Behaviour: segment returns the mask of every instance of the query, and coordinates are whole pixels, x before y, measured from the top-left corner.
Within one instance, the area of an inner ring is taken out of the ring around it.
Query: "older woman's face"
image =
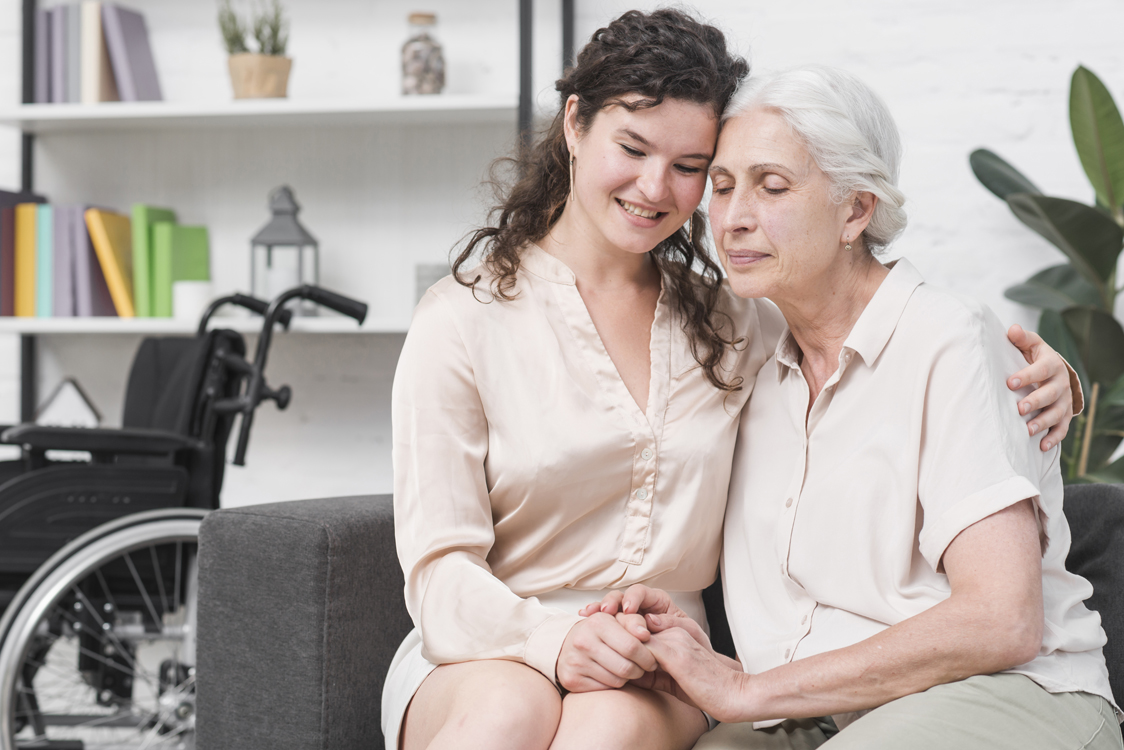
[[[708,210],[716,246],[735,293],[744,297],[768,297],[777,302],[812,289],[829,274],[841,251],[845,224],[853,209],[846,203],[837,205],[831,198],[831,182],[780,116],[772,110],[753,110],[724,124],[710,172],[714,187]]]

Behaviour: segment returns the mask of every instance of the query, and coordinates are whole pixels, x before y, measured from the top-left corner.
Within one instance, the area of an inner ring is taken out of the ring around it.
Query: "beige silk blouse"
[[[721,303],[746,345],[727,355],[723,368],[744,378],[742,389],[728,395],[711,385],[693,358],[665,276],[651,332],[651,383],[646,413],[638,408],[607,354],[567,265],[533,245],[524,253],[514,301],[492,301],[486,275],[475,293],[448,276],[430,289],[418,305],[396,371],[392,399],[396,537],[408,609],[422,637],[422,655],[434,664],[496,658],[525,662],[553,681],[561,644],[579,617],[541,604],[535,596],[564,588],[597,592],[642,582],[671,591],[698,591],[715,580],[738,415],[784,323],[772,305],[737,298],[724,287]]]
[[[949,544],[966,527],[1024,499],[1034,498],[1044,542],[1042,565],[1045,630],[1039,657],[1009,671],[1026,675],[1050,692],[1085,691],[1113,700],[1101,648],[1106,640],[1098,614],[1083,606],[1093,589],[1087,581],[1064,570],[1071,537],[1063,512],[1058,447],[1043,453],[1028,431],[1004,379],[1025,365],[992,312],[974,300],[931,287],[904,258],[895,264],[843,343],[837,370],[808,409],[809,390],[799,365],[799,348],[787,331],[759,375],[753,397],[742,416],[724,535],[723,572],[726,605],[737,650],[746,672],[759,673],[794,660],[850,646],[946,600],[952,592],[940,561]]]

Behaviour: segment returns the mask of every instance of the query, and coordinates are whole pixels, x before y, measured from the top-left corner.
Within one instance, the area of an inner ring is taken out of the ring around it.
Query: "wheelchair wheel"
[[[20,591],[0,622],[0,750],[21,750],[33,748],[194,748],[194,662],[198,532],[205,510],[171,509],[137,514],[106,524],[71,542],[43,565]]]

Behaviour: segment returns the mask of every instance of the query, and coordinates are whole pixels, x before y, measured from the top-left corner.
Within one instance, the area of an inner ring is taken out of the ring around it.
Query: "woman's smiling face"
[[[757,108],[725,122],[710,171],[713,186],[709,214],[716,247],[735,293],[744,297],[768,297],[776,301],[817,285],[830,270],[842,251],[847,221],[854,209],[848,201],[839,204],[833,200],[831,179],[819,168],[803,144],[777,111]]]
[[[615,103],[598,111],[586,132],[580,133],[576,124],[576,97],[567,102],[566,133],[571,154],[575,157],[573,199],[568,208],[588,239],[630,253],[647,253],[683,225],[702,199],[719,123],[710,106],[671,99],[656,106],[631,111]]]

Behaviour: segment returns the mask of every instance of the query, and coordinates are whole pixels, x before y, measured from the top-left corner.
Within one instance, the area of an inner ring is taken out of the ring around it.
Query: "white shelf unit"
[[[58,318],[5,318],[0,318],[0,334],[55,335],[84,334],[179,335],[191,335],[197,330],[197,323],[166,318],[137,318],[125,319],[112,317]],[[294,317],[287,333],[364,334],[405,334],[409,323],[409,319],[369,318],[361,326],[349,318],[333,315],[327,315],[320,317]],[[243,333],[255,333],[261,331],[262,319],[253,317],[213,317],[209,327],[230,329]],[[276,334],[286,333],[278,326]]]
[[[375,126],[409,124],[423,125],[494,124],[514,124],[518,104],[516,96],[455,94],[434,96],[401,96],[361,100],[310,100],[268,99],[213,102],[115,102],[93,105],[71,104],[27,104],[0,109],[0,123],[37,135],[103,130],[125,130],[194,128],[271,127],[355,125]]]

